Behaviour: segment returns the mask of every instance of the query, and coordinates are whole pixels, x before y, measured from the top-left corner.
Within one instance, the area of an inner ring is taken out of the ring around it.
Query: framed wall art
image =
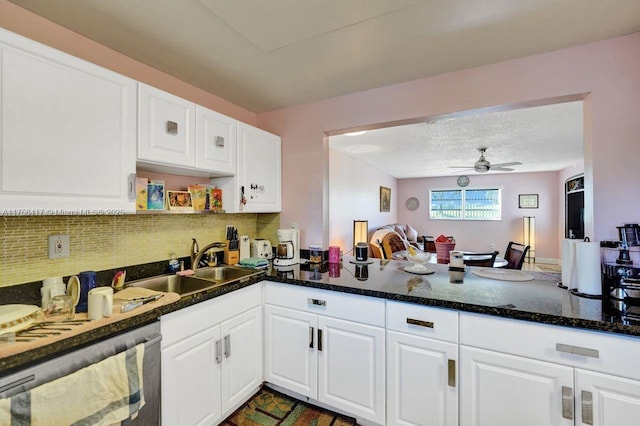
[[[390,211],[391,189],[386,187],[380,186],[380,212],[390,212]]]
[[[538,194],[519,194],[519,208],[528,208],[537,209],[538,207]]]

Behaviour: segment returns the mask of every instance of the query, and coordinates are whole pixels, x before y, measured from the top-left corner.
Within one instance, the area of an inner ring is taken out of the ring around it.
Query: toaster
[[[251,257],[258,257],[270,260],[273,258],[273,252],[271,244],[269,240],[265,239],[252,239],[250,246],[250,253]]]

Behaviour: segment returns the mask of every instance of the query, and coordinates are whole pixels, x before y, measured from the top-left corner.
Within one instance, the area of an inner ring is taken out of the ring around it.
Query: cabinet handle
[[[215,343],[215,359],[217,364],[221,364],[222,360],[222,353],[221,340],[217,340]]]
[[[581,395],[582,423],[589,425],[593,425],[593,396],[592,392],[583,390],[581,391]]]
[[[313,305],[322,306],[326,306],[326,302],[325,300],[310,298],[308,298],[308,304]]]
[[[573,389],[570,387],[562,386],[562,417],[566,419],[573,420],[574,415],[573,410],[574,403],[573,396]]]
[[[587,348],[565,344],[557,343],[556,348],[557,351],[577,355],[595,358],[599,358],[599,351],[594,349]]]
[[[320,329],[318,329],[318,350],[320,353],[323,349],[322,340],[322,330]]]
[[[136,177],[137,177],[135,173],[131,173],[129,176],[128,183],[128,197],[129,201],[135,201],[136,199]]]
[[[231,356],[230,347],[230,335],[226,335],[224,338],[224,354],[225,358],[229,358]]]
[[[309,326],[309,348],[313,348],[314,346],[314,327]]]
[[[178,132],[178,123],[173,121],[167,121],[166,124],[166,130],[168,134],[177,134]]]
[[[225,143],[225,141],[224,137],[220,136],[216,136],[215,139],[215,146],[218,147],[224,147]]]
[[[411,318],[407,318],[405,323],[409,324],[430,328],[434,328],[434,323],[429,321],[420,320]]]
[[[454,360],[449,359],[448,362],[448,386],[452,387],[456,387],[456,361]]]

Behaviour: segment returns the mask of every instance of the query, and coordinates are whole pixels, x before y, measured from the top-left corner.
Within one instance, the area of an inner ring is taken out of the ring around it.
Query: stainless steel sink
[[[184,296],[244,280],[261,273],[261,272],[233,266],[216,266],[218,267],[203,268],[196,271],[195,275],[191,276],[167,275],[157,276],[130,282],[125,286],[140,287],[163,292],[174,292]]]
[[[227,281],[232,281],[257,274],[258,272],[253,270],[231,266],[217,266],[215,267],[209,267],[196,270],[194,277],[218,282]]]

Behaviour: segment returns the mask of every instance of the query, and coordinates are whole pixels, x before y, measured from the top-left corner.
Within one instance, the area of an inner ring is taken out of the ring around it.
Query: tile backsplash
[[[211,242],[224,240],[226,225],[234,225],[241,235],[248,235],[252,238],[266,238],[276,242],[276,231],[279,226],[280,214],[149,214],[114,216],[2,216],[2,273],[0,277],[0,286],[4,286],[37,281],[50,276],[67,276],[85,270],[103,270],[169,259],[171,251],[181,257],[188,256],[192,238],[197,238],[201,248]],[[48,236],[53,234],[68,234],[70,242],[70,256],[66,258],[48,259]]]

